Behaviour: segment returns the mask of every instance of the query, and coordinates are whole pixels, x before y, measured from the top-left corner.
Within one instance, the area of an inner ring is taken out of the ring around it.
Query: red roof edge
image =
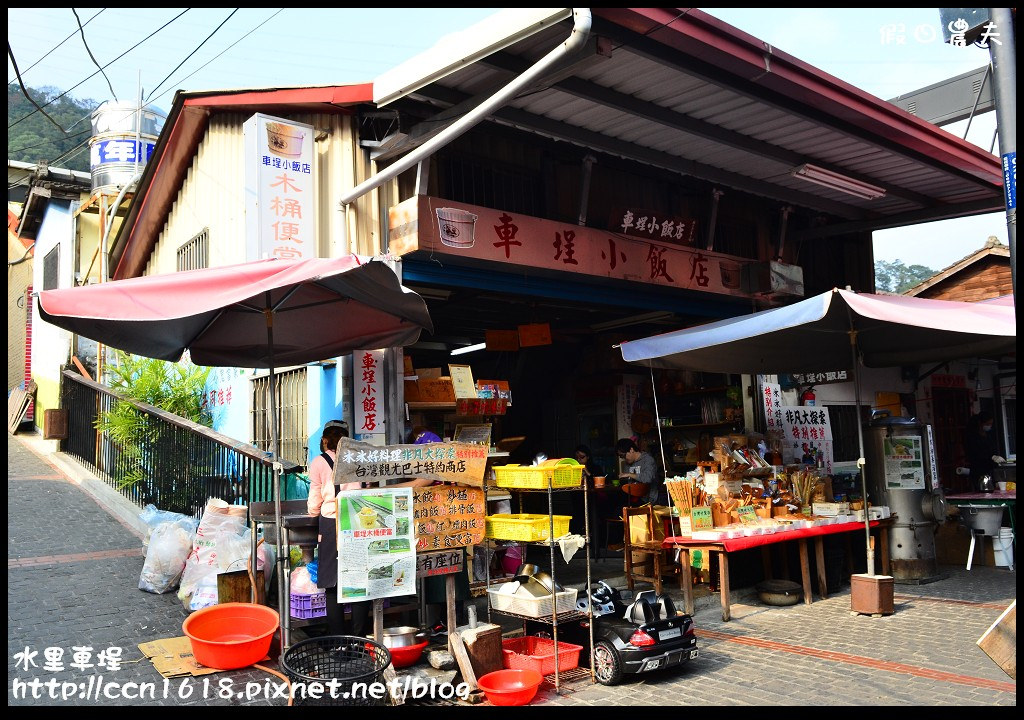
[[[595,15],[640,34],[684,54],[711,63],[748,81],[770,89],[780,95],[857,126],[879,137],[945,163],[956,169],[998,187],[1002,187],[1002,172],[999,159],[979,147],[913,115],[895,105],[851,85],[696,8],[594,8]]]
[[[120,252],[112,278],[119,279],[138,276],[142,274],[155,246],[157,238],[205,132],[211,115],[226,112],[300,112],[307,113],[326,112],[349,113],[345,105],[373,102],[372,82],[354,85],[190,93],[179,92],[175,97],[168,119],[169,126],[161,134],[153,155],[145,170],[129,212],[115,241],[115,253]]]

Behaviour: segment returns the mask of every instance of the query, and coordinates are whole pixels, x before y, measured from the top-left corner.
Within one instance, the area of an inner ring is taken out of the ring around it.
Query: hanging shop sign
[[[789,374],[780,374],[779,379],[782,389],[791,389],[807,385],[817,385],[848,382],[852,379],[847,370],[835,370],[831,371],[807,373]]]
[[[783,432],[783,422],[781,387],[778,383],[771,383],[765,382],[762,386],[766,425],[767,431]]]
[[[357,350],[352,353],[355,368],[354,387],[354,438],[378,446],[384,446],[386,439],[386,413],[384,412],[383,389],[384,378],[383,369],[384,350]]]
[[[416,559],[416,574],[417,578],[454,574],[462,571],[464,554],[459,550],[426,553],[418,553]]]
[[[633,207],[613,209],[608,227],[627,235],[663,243],[679,245],[693,245],[696,229],[696,220],[688,218],[669,217],[650,210]]]
[[[791,406],[781,406],[783,420],[782,424],[783,434],[782,456],[784,464],[795,464],[816,465],[820,456],[822,469],[828,474],[832,473],[834,452],[832,432],[828,409],[821,407]]]
[[[334,481],[338,484],[356,482],[371,483],[380,481],[407,480],[418,478],[481,487],[486,466],[488,448],[480,445],[457,442],[388,445],[378,446],[348,438],[340,438],[334,472]]]
[[[584,275],[646,283],[660,286],[745,297],[752,295],[743,288],[743,268],[749,259],[679,245],[678,241],[667,242],[658,237],[636,237],[624,234],[616,228],[606,231],[421,195],[409,199],[389,210],[389,249],[399,255],[420,251],[538,269],[578,273]]]
[[[310,259],[318,256],[314,231],[313,126],[277,117],[256,113],[243,124],[245,156],[245,231],[247,260],[254,260],[273,257],[284,259]]]
[[[337,532],[339,592],[338,601],[377,599],[414,593],[416,566],[412,488],[344,490],[337,495]]]
[[[416,545],[417,552],[466,547],[482,543],[485,533],[485,503],[483,489],[457,485],[437,485],[415,489],[413,498]]]

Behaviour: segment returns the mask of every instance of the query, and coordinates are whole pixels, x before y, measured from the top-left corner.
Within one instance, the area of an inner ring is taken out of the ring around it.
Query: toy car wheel
[[[620,659],[614,647],[608,641],[600,641],[595,644],[593,654],[593,667],[596,679],[603,685],[614,685],[622,679],[622,668]]]

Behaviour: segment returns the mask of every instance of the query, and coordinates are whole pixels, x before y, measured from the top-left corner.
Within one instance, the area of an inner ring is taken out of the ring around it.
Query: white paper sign
[[[784,464],[800,464],[815,465],[818,454],[822,453],[824,470],[827,474],[831,474],[833,465],[833,441],[828,409],[823,407],[803,406],[781,406],[783,438],[782,454]]]

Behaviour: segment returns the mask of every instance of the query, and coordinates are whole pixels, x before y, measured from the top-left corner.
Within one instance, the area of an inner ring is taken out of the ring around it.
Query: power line
[[[117,97],[115,92],[109,79],[101,67],[100,67],[86,41],[83,26],[77,12],[74,8],[71,8],[78,24],[84,46],[89,56],[102,73],[104,78],[107,82],[112,95],[117,102]]]
[[[238,12],[239,8],[235,8],[203,41],[162,80],[155,86],[146,99],[147,101],[152,97],[154,92],[167,81],[170,77],[175,72],[189,59],[224,26],[231,17]]]
[[[76,34],[76,31],[72,31],[69,35],[48,51],[41,57],[31,65],[25,69],[24,74],[26,74],[43,60],[65,43],[68,40]],[[103,8],[83,24],[79,25],[84,28],[94,19],[104,12],[107,8]],[[11,79],[7,82],[10,83]]]
[[[40,112],[63,134],[66,135],[67,133],[52,117],[48,115],[36,101],[29,94],[21,78],[21,75],[9,41],[8,42],[8,52],[17,77],[18,83],[24,95],[29,101]],[[34,110],[30,115],[35,113]]]
[[[281,8],[249,31],[233,43],[212,58],[203,66],[194,71],[176,82],[181,83],[190,78],[202,69],[209,66],[212,62],[224,54],[233,47],[264,25],[282,12],[285,8]],[[158,99],[171,90],[166,90],[154,99]],[[152,103],[147,102],[146,106]]]
[[[105,65],[101,69],[108,67],[154,36],[175,21],[188,12],[191,8],[186,9],[159,28]],[[71,92],[73,90],[86,82],[101,71],[97,71],[92,74],[68,90],[53,98],[43,105],[42,108],[52,103]],[[32,116],[37,111],[33,111],[27,115],[17,120],[9,125],[8,129]],[[40,106],[39,111],[43,110]],[[8,44],[10,53],[10,44]]]

